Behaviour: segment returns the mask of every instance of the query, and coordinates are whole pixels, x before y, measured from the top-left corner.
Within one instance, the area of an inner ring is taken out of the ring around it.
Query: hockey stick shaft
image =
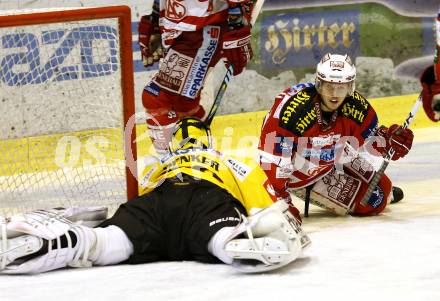
[[[230,65],[227,69],[227,71],[220,87],[217,93],[212,106],[205,120],[205,124],[210,125],[220,105],[226,90],[231,79],[233,75],[233,67],[234,66]]]
[[[221,103],[226,90],[231,79],[234,71],[233,66],[229,65],[227,69],[226,73],[223,79],[210,110],[204,122],[208,125],[210,125]],[[261,10],[265,0],[256,0],[252,11],[250,23],[254,25],[259,14]]]
[[[311,190],[312,188],[308,186],[309,187],[306,187],[304,203],[305,203],[304,210],[304,216],[307,217],[309,216],[309,212],[310,198]]]
[[[388,151],[380,168],[375,174],[369,185],[366,193],[361,203],[364,207],[367,204],[373,192],[377,186],[385,171],[389,163],[395,152],[391,147]],[[403,125],[403,129],[407,129],[413,120],[419,108],[422,103],[422,94],[421,92],[411,110]]]
[[[254,25],[258,16],[259,15],[265,0],[256,0],[256,1],[253,8],[251,16],[251,25]]]

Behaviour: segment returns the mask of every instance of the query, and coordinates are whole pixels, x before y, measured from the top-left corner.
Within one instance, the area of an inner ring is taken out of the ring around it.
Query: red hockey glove
[[[253,56],[253,52],[251,46],[251,36],[250,27],[246,26],[239,29],[226,32],[223,36],[223,55],[227,61],[227,67],[230,63],[234,69],[233,76],[237,75],[241,73]]]
[[[138,42],[140,47],[142,60],[144,66],[147,67],[151,66],[161,58],[163,57],[164,52],[162,47],[161,40],[160,30],[158,24],[153,24],[153,22],[149,20],[148,16],[142,16],[138,26]]]
[[[431,120],[436,122],[440,120],[440,82],[435,80],[434,71],[434,66],[429,66],[422,74],[421,79],[421,83],[423,88],[422,93],[423,107],[427,115]]]
[[[391,160],[397,160],[405,156],[409,151],[411,149],[414,136],[412,131],[409,128],[405,129],[401,126],[396,124],[392,124],[389,128],[382,126],[378,129],[378,135],[384,137],[386,142],[386,147],[382,150],[387,153],[391,147],[395,152]]]

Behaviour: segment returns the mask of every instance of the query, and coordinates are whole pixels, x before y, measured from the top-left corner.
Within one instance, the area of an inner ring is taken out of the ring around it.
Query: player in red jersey
[[[440,49],[440,8],[438,14],[436,21],[436,48],[435,53],[434,64],[428,67],[423,73],[421,77],[421,81],[423,89],[422,99],[423,101],[423,107],[428,117],[433,121],[438,122],[440,119],[440,65],[439,61]]]
[[[185,117],[195,117],[203,119],[205,115],[204,109],[200,104],[200,95],[205,79],[210,68],[216,65],[221,58],[225,58],[228,64],[232,65],[234,69],[234,76],[240,74],[252,57],[250,24],[251,0],[154,0],[153,11],[151,15],[141,17],[138,29],[142,60],[145,67],[150,66],[165,55],[158,72],[151,82],[147,83],[143,91],[142,98],[143,104],[150,117],[147,122],[149,133],[156,151],[160,154],[166,154],[170,132],[176,122]]]
[[[361,202],[374,175],[373,157],[379,158],[391,147],[396,151],[392,159],[396,160],[406,155],[412,146],[413,132],[398,125],[378,127],[378,118],[372,106],[355,88],[356,69],[348,55],[326,54],[318,64],[315,83],[300,84],[286,90],[278,95],[272,108],[264,120],[259,147],[261,151],[260,163],[267,174],[280,199],[289,198],[289,190],[301,197],[310,193],[310,202],[339,214],[370,215],[380,213],[386,206],[392,190],[392,183],[384,174],[367,203]],[[396,187],[395,194],[402,194],[399,198],[403,197],[401,190]]]

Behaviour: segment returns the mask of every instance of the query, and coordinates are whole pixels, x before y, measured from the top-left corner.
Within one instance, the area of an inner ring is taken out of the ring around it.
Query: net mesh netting
[[[0,126],[0,214],[9,215],[19,211],[58,206],[80,205],[105,205],[113,207],[126,200],[126,177],[123,147],[123,100],[121,88],[121,74],[118,25],[118,18],[69,22],[0,28],[0,115],[2,119]]]

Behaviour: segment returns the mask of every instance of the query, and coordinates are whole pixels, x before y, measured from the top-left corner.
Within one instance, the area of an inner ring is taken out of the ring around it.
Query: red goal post
[[[136,160],[135,129],[130,133],[130,137],[124,137],[124,127],[135,112],[132,46],[131,13],[129,6],[114,6],[110,7],[80,8],[16,11],[9,15],[0,16],[0,111],[5,125],[0,126],[0,190],[0,215],[20,210],[41,207],[82,204],[80,195],[92,199],[84,204],[110,204],[119,203],[138,196],[138,187],[136,166],[124,164],[124,172],[116,171],[127,156]],[[114,180],[119,184],[122,173],[125,178],[125,200],[118,196],[113,200],[106,200],[113,198]],[[104,181],[109,183],[101,190],[92,190]],[[55,200],[45,203],[45,198]],[[21,197],[29,193],[29,198]],[[52,190],[57,184],[61,187]]]

